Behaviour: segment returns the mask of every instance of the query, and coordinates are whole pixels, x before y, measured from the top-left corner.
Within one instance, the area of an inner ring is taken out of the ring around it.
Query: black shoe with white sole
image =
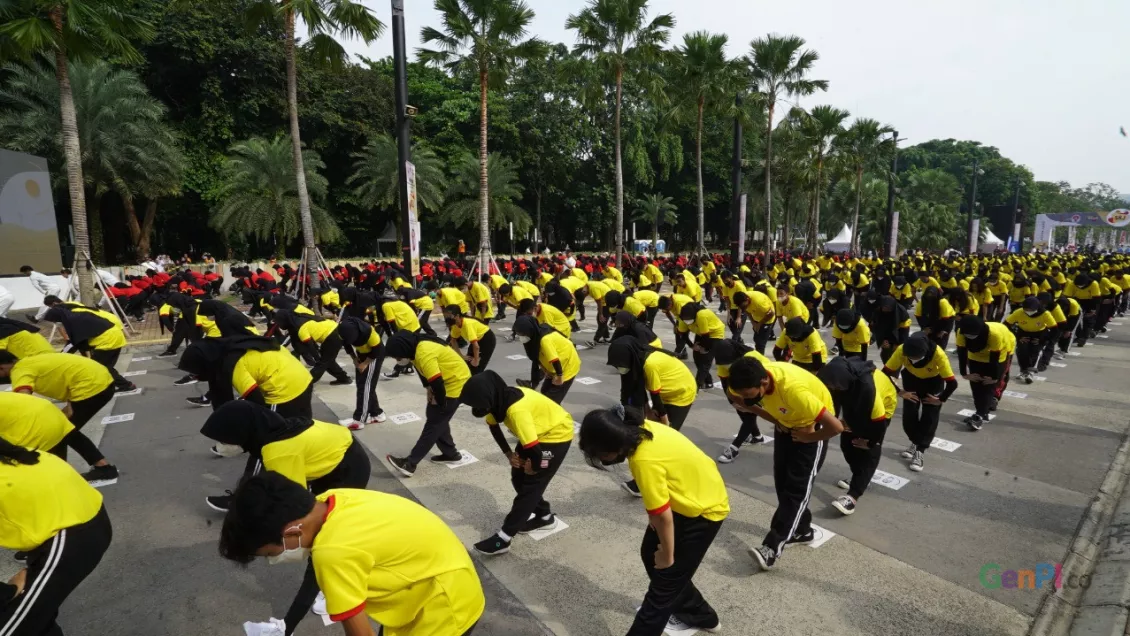
[[[353,380],[347,376],[346,377],[332,380],[329,384],[332,386],[341,386],[345,385],[352,384]]]
[[[776,554],[772,549],[767,546],[762,545],[752,548],[750,548],[748,552],[755,560],[762,571],[767,571],[773,568],[777,559]]]
[[[484,555],[491,556],[504,554],[510,552],[510,541],[504,540],[497,533],[482,541],[475,543],[473,547],[476,552]]]
[[[525,523],[519,531],[520,534],[527,534],[539,530],[553,528],[557,523],[557,519],[552,513],[543,517],[534,516]]]
[[[404,477],[412,477],[416,469],[415,465],[409,462],[408,458],[401,458],[390,455],[386,455],[386,459],[393,468]]]
[[[856,501],[851,497],[847,495],[843,495],[834,500],[831,505],[844,515],[850,515],[854,513],[856,506]]]
[[[115,484],[118,480],[119,476],[119,472],[115,466],[107,464],[108,465],[94,466],[87,472],[82,475],[85,480],[92,486],[96,487]]]
[[[194,396],[186,398],[186,402],[193,406],[198,407],[206,407],[211,406],[211,402],[209,398],[205,396]]]
[[[178,355],[176,351],[170,351],[166,350],[156,355],[157,358],[163,358],[174,357]]]
[[[198,378],[194,375],[188,374],[179,379],[174,382],[174,386],[186,386],[195,384],[198,382]]]
[[[803,534],[796,534],[786,542],[786,544],[793,545],[808,545],[822,538],[822,532],[818,531],[816,528],[810,527],[808,531]]]
[[[229,489],[225,495],[217,496],[210,496],[206,497],[206,504],[212,509],[219,512],[226,512],[229,510],[232,497],[232,493]]]
[[[453,464],[463,460],[462,454],[457,452],[457,454],[448,456],[442,454],[434,455],[429,458],[432,462],[439,464]]]
[[[635,497],[642,498],[642,494],[635,480],[631,480],[629,481],[621,483],[621,488],[627,492]]]

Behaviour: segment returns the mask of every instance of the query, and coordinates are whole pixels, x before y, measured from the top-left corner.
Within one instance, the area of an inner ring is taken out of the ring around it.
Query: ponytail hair
[[[4,439],[0,438],[0,463],[11,465],[33,465],[39,463],[39,452],[12,444]]]

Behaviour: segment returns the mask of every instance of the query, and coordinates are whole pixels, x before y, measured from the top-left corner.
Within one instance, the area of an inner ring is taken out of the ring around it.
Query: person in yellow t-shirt
[[[25,358],[44,353],[56,353],[55,348],[39,332],[40,328],[21,322],[0,316],[0,351],[8,351],[17,358]]]
[[[734,407],[739,417],[741,424],[738,434],[717,459],[718,463],[729,464],[736,458],[742,445],[746,443],[757,444],[766,443],[766,438],[762,435],[757,422],[757,415],[738,408],[737,398],[730,393],[728,379],[730,366],[741,357],[750,357],[765,363],[770,362],[763,355],[747,346],[734,340],[722,340],[715,343],[713,351],[720,383],[724,394]]]
[[[419,439],[407,456],[401,457],[388,454],[385,459],[404,477],[411,477],[419,464],[433,447],[439,446],[440,454],[430,457],[432,462],[449,465],[462,460],[463,456],[452,439],[450,421],[459,405],[459,400],[465,384],[472,374],[464,358],[440,338],[400,330],[386,344],[386,355],[396,360],[401,365],[412,364],[422,384],[426,389],[425,421]]]
[[[794,318],[801,318],[806,323],[810,323],[810,313],[804,302],[799,298],[791,294],[787,285],[779,285],[776,291],[776,302],[774,309],[779,325],[782,329],[787,321]]]
[[[924,467],[924,454],[929,448],[935,436],[943,403],[957,390],[957,381],[945,350],[932,341],[924,334],[920,332],[910,336],[905,342],[898,346],[884,364],[883,371],[892,377],[901,370],[903,389],[900,395],[903,399],[903,429],[911,443],[900,455],[905,459],[910,460],[909,469],[920,473]]]
[[[67,462],[51,454],[24,448],[0,438],[0,481],[5,487],[0,502],[0,547],[26,553],[26,567],[18,571],[8,584],[0,584],[0,633],[16,635],[63,635],[56,622],[60,608],[67,598],[97,566],[111,543],[112,527],[100,493],[83,480]]]
[[[848,492],[834,500],[831,505],[845,515],[854,514],[860,498],[865,492],[880,462],[883,440],[897,406],[897,389],[892,379],[871,362],[862,359],[838,357],[832,359],[818,374],[819,379],[827,386],[839,411],[846,430],[840,437],[840,447],[851,472],[850,480],[839,480],[836,485]]]
[[[310,490],[316,496],[335,488],[366,488],[372,467],[366,451],[345,427],[304,417],[284,418],[263,406],[241,400],[226,403],[210,415],[201,429],[201,434],[218,442],[242,448],[249,455],[243,478],[249,478],[261,471],[270,471],[281,475]],[[284,619],[289,631],[293,631],[312,606],[318,591],[312,563],[308,563],[301,585]],[[206,504],[214,510],[227,513],[231,507],[231,494],[206,497]]]
[[[850,358],[855,357],[866,360],[872,336],[869,325],[854,308],[845,308],[838,311],[835,317],[832,334],[841,356]]]
[[[444,318],[449,331],[448,344],[466,360],[472,374],[479,374],[487,368],[496,346],[496,337],[487,322],[460,314],[457,306],[444,307]],[[467,344],[468,351],[466,355],[462,355],[459,344],[464,340]]]
[[[737,330],[740,334],[744,322],[745,316],[749,316],[754,339],[754,348],[763,355],[772,331],[776,316],[773,300],[765,293],[751,288],[745,292],[737,292],[732,296],[733,304],[743,312],[738,319],[742,324],[737,325]]]
[[[814,373],[820,369],[828,360],[828,354],[826,346],[820,333],[801,318],[797,317],[787,321],[781,334],[775,343],[773,350],[773,356],[776,361],[786,361],[791,359],[792,363]]]
[[[318,382],[327,371],[335,379],[330,383],[335,386],[351,383],[351,379],[336,361],[337,355],[343,347],[343,342],[338,330],[338,323],[320,316],[301,314],[288,310],[281,309],[274,312],[274,320],[279,329],[285,331],[295,351],[303,356],[310,356],[315,362],[310,371],[314,383]]]
[[[387,299],[380,304],[380,321],[390,334],[400,330],[415,332],[421,330],[424,324],[420,320],[420,316],[415,308],[407,302],[401,300]]]
[[[112,377],[101,364],[85,357],[60,353],[42,354],[19,360],[6,351],[0,351],[0,377],[9,377],[13,393],[41,395],[52,400],[66,403],[62,411],[74,428],[50,452],[66,459],[66,447],[74,449],[92,468],[82,476],[94,486],[110,485],[118,482],[118,469],[107,460],[103,454],[81,430],[97,413],[113,399],[114,390]]]
[[[1021,370],[1019,380],[1026,384],[1032,384],[1041,353],[1047,340],[1051,339],[1058,326],[1051,313],[1047,311],[1038,298],[1030,296],[1024,299],[1020,307],[1006,317],[1003,323],[1012,329],[1017,341],[1015,356]]]
[[[974,401],[975,413],[963,420],[974,431],[980,430],[1001,397],[1006,386],[1013,352],[1016,347],[1016,338],[1007,326],[1001,323],[986,322],[975,316],[964,316],[958,321],[956,343],[960,374],[969,382]]]
[[[463,303],[458,303],[463,314],[472,315],[476,318],[485,322],[490,321],[494,316],[494,311],[491,292],[488,286],[478,281],[468,281],[462,278],[456,278],[455,286],[462,289],[469,304],[473,304],[474,308],[473,314],[467,311],[470,307],[463,307]],[[442,303],[441,307],[448,307],[450,303]]]
[[[288,351],[282,350],[278,342],[271,338],[247,335],[218,338],[206,338],[193,343],[185,351],[178,364],[179,368],[208,382],[208,393],[202,397],[190,397],[185,400],[194,406],[216,408],[236,397],[268,406],[285,417],[312,415],[312,376],[298,359]]]
[[[115,392],[127,392],[136,390],[136,385],[126,379],[117,371],[116,366],[122,349],[127,343],[121,320],[113,313],[87,307],[79,303],[67,303],[54,296],[47,296],[43,302],[49,308],[41,319],[62,325],[67,344],[63,349],[64,353],[78,352],[89,353],[90,358],[103,365],[114,379]]]
[[[786,544],[808,544],[823,537],[811,524],[811,514],[808,505],[813,483],[827,451],[826,441],[845,430],[835,413],[834,402],[826,386],[814,375],[798,366],[777,362],[764,363],[749,357],[739,358],[730,368],[728,393],[740,401],[740,407],[774,424],[778,433],[774,440],[774,479],[778,505],[770,524],[770,529],[760,546],[749,551],[761,570],[768,570],[774,567]],[[731,400],[738,407],[739,401]]]
[[[541,382],[540,392],[548,398],[558,404],[562,403],[581,367],[581,360],[573,343],[550,326],[539,324],[533,316],[524,315],[518,317],[514,324],[514,332],[531,362],[531,377],[528,383],[520,378],[516,383],[524,388],[534,388]]]
[[[665,350],[657,350],[642,344],[634,336],[624,336],[613,341],[609,347],[607,364],[616,368],[621,376],[621,403],[642,408],[645,404],[646,396],[650,396],[651,410],[656,420],[677,430],[681,428],[694,402],[697,392],[694,376],[672,353]]]
[[[516,534],[557,528],[557,521],[544,494],[566,455],[573,439],[574,428],[572,415],[551,399],[529,388],[509,387],[495,371],[487,371],[467,381],[462,401],[470,407],[474,416],[485,420],[496,443],[510,463],[515,497],[499,531],[473,546],[476,552],[489,556],[507,553]],[[499,425],[504,425],[518,440],[512,449]]]
[[[589,464],[599,468],[626,461],[640,492],[649,522],[639,552],[649,579],[649,586],[628,634],[661,634],[672,617],[693,628],[715,631],[719,625],[717,613],[694,586],[693,577],[730,511],[727,489],[716,464],[697,446],[678,431],[645,418],[637,408],[620,407],[590,411],[582,420],[579,445]]]
[[[922,331],[943,348],[947,348],[950,334],[956,319],[956,313],[947,299],[943,297],[939,288],[933,287],[926,287],[923,291],[920,299],[915,308],[914,314]]]
[[[300,563],[310,557],[318,588],[324,593],[329,619],[343,625],[345,636],[374,636],[369,621],[379,622],[384,636],[463,636],[469,634],[485,610],[485,597],[470,556],[455,534],[436,515],[415,502],[394,495],[368,490],[338,487],[316,495],[283,476],[268,470],[245,481],[234,495],[221,532],[220,555],[245,566],[257,557],[266,557],[270,564]]]
[[[411,288],[402,288],[397,291],[397,295],[401,301],[406,302],[414,312],[419,328],[430,335],[437,335],[429,323],[431,315],[435,307],[435,303],[431,296],[423,290]],[[395,311],[400,307],[393,305],[393,322],[398,325],[405,324],[411,328],[411,323],[405,315],[397,316]],[[387,325],[388,316],[386,311],[384,317]]]
[[[376,393],[376,385],[379,379],[381,366],[385,357],[384,347],[377,328],[365,321],[351,316],[344,316],[337,328],[343,342],[343,347],[352,360],[356,371],[356,399],[352,420],[347,426],[352,430],[360,430],[369,424],[385,422],[386,418]]]
[[[695,381],[699,389],[707,390],[712,389],[714,385],[710,370],[713,360],[713,344],[725,337],[725,326],[712,310],[697,303],[691,303],[683,306],[679,318],[695,336],[692,345],[693,358],[696,368]]]
[[[675,333],[675,354],[681,360],[685,360],[687,356],[687,349],[690,343],[689,329],[679,318],[682,308],[693,301],[690,297],[677,293],[662,295],[657,302],[658,309],[663,312],[671,323]]]
[[[0,392],[0,437],[15,445],[34,450],[45,450],[64,458],[66,453],[65,438],[76,429],[64,413],[48,400],[37,396],[14,392]]]

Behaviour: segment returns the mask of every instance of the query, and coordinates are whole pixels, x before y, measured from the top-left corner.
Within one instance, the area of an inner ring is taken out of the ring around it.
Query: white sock
[[[512,537],[500,529],[497,533],[498,536],[503,540],[508,543],[512,540]]]

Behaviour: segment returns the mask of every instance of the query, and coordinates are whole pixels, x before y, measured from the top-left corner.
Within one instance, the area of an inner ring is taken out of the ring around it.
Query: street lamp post
[[[892,131],[892,140],[894,145],[891,168],[888,177],[887,207],[886,216],[886,240],[880,251],[886,250],[888,258],[895,258],[894,250],[891,249],[897,238],[894,218],[895,214],[894,209],[895,196],[896,192],[895,181],[898,170],[898,131]],[[853,227],[853,233],[858,233],[859,229]],[[854,242],[858,245],[858,239]]]
[[[977,205],[977,187],[978,177],[981,171],[978,166],[978,161],[975,157],[973,164],[972,182],[970,199],[968,208],[967,221],[967,254],[971,255],[975,252],[974,241],[974,219],[975,209]]]
[[[732,191],[730,233],[731,263],[735,268],[743,256],[739,252],[741,241],[740,207],[741,203],[741,180],[742,144],[743,132],[741,122],[741,109],[743,101],[740,91],[735,97],[735,114],[733,128],[733,150],[731,171]]]
[[[1021,177],[1019,174],[1016,179],[1013,203],[1013,207],[1012,224],[1013,222],[1012,232],[1013,240],[1017,245],[1018,253],[1020,250],[1020,240],[1021,230],[1020,226],[1019,201],[1020,190],[1022,183]]]
[[[404,0],[391,0],[394,68],[394,84],[396,111],[396,126],[398,150],[400,218],[400,229],[402,248],[402,263],[406,271],[411,269],[411,234],[409,206],[408,175],[407,164],[411,161],[410,148],[410,117],[408,111],[406,69],[406,49],[404,15]],[[409,272],[412,279],[419,272]]]

